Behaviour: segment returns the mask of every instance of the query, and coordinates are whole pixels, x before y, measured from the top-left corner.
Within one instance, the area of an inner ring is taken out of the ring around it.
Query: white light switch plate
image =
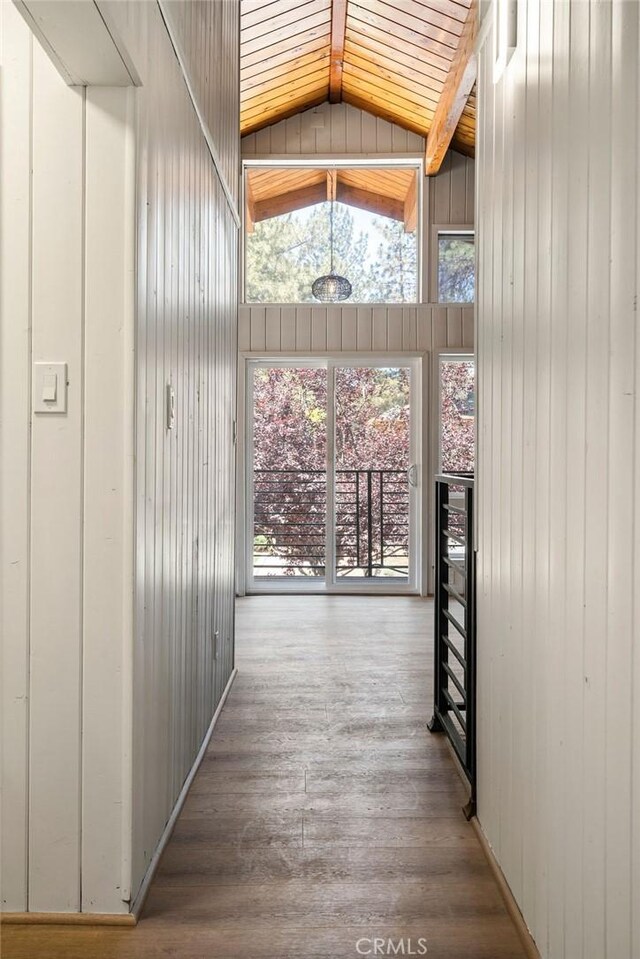
[[[67,413],[67,363],[35,362],[33,370],[33,413]]]

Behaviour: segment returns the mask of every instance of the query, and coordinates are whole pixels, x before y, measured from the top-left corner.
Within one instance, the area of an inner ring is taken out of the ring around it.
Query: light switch
[[[56,401],[57,395],[57,376],[54,374],[45,374],[43,379],[42,400],[48,403]]]
[[[33,413],[65,413],[67,408],[67,363],[35,362],[33,372]]]

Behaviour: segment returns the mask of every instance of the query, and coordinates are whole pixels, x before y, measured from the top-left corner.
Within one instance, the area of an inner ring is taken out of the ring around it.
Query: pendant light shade
[[[320,302],[335,302],[347,299],[352,294],[352,285],[348,279],[337,274],[334,269],[333,229],[335,186],[335,170],[330,175],[332,179],[330,218],[330,272],[317,278],[312,285],[312,295]]]
[[[333,272],[318,278],[312,283],[312,293],[315,298],[322,302],[329,302],[345,300],[352,294],[352,286],[349,280]]]

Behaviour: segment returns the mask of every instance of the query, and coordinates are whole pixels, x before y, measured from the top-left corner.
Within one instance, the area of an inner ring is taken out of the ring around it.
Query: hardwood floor
[[[251,597],[238,601],[237,678],[150,891],[140,924],[134,928],[5,927],[1,955],[7,959],[156,959],[352,959],[373,954],[373,939],[404,941],[404,955],[417,954],[424,939],[429,959],[522,959],[525,954],[474,833],[460,812],[466,795],[442,737],[431,736],[426,728],[431,702],[431,604],[414,597],[305,597]]]

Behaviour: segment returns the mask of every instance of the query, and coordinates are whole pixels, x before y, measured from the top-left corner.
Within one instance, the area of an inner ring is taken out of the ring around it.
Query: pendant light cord
[[[331,203],[330,210],[330,273],[334,273],[334,261],[333,238],[333,224],[334,208],[335,172],[332,176]]]

